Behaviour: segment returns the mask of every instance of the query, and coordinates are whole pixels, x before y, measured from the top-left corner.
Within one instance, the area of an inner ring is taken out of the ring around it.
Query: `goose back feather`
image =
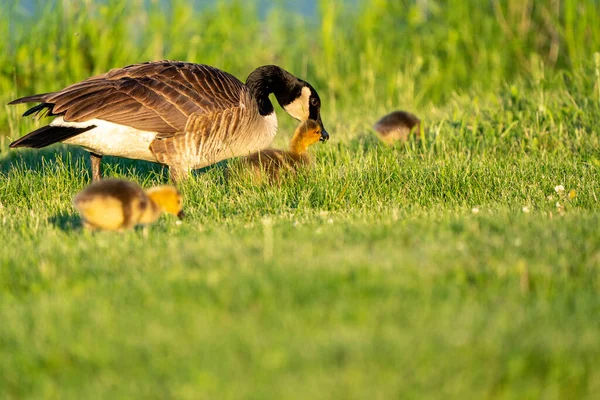
[[[64,121],[75,122],[84,122],[95,118],[145,131],[164,133],[172,133],[183,132],[190,115],[214,112],[238,106],[245,87],[241,81],[229,74],[216,68],[205,65],[180,62],[163,61],[137,64],[111,70],[104,74],[91,77],[83,81],[69,86],[59,91],[20,98],[8,104],[16,104],[30,102],[43,102],[32,109],[35,114],[42,110],[41,106],[47,108],[50,116],[63,116]]]

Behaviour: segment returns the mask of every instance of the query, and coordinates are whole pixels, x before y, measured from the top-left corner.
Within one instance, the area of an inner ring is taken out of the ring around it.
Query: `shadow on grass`
[[[56,171],[62,168],[76,175],[81,174],[86,176],[91,181],[91,170],[89,153],[79,148],[60,145],[56,145],[41,149],[18,149],[14,150],[4,149],[0,153],[0,173],[7,175],[14,171],[29,171],[37,173],[44,173],[50,169]],[[126,176],[133,177],[141,181],[154,178],[161,182],[167,182],[169,177],[167,168],[161,165],[149,162],[107,156],[102,159],[102,170],[103,176],[121,177]]]
[[[56,227],[61,230],[66,232],[79,231],[83,229],[81,222],[81,218],[77,215],[73,214],[58,214],[48,218],[48,223]]]
[[[357,151],[360,150],[364,152],[376,150],[385,148],[385,144],[379,139],[374,131],[366,131],[359,133],[355,136],[347,143],[347,147],[353,151]]]
[[[415,149],[422,146],[423,144],[430,145],[435,141],[434,133],[428,130],[424,130],[423,137],[416,137],[413,133],[406,141],[400,140],[388,144],[382,141],[374,130],[370,130],[366,131],[360,132],[345,144],[352,152],[366,153],[378,151],[393,151],[399,154],[405,153],[411,148]]]
[[[91,178],[91,169],[89,153],[74,146],[54,145],[43,149],[0,149],[0,174],[7,175],[12,171],[29,171],[37,173],[42,173],[50,169],[55,171],[63,168],[70,171],[74,175],[83,174],[89,182]],[[102,176],[107,177],[126,177],[135,179],[141,182],[145,182],[149,180],[158,181],[158,183],[165,184],[169,182],[169,173],[167,167],[156,163],[109,156],[104,156],[102,160]],[[226,169],[227,160],[193,171],[193,176],[201,175],[213,169]]]

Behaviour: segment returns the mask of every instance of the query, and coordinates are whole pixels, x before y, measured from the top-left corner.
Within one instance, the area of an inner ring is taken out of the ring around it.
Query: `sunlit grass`
[[[315,19],[287,12],[281,3],[262,16],[254,5],[234,1],[198,8],[191,2],[105,2],[38,2],[34,12],[15,1],[0,9],[0,73],[0,101],[4,104],[17,96],[55,90],[90,75],[142,60],[169,58],[212,64],[243,78],[258,65],[276,63],[313,83],[323,100],[323,120],[332,140],[309,149],[316,159],[315,167],[277,185],[227,178],[224,164],[199,172],[182,186],[187,217],[182,226],[166,215],[148,229],[123,233],[84,233],[70,201],[90,179],[86,152],[60,145],[41,150],[8,150],[9,142],[45,122],[19,117],[26,107],[1,106],[0,125],[0,397],[5,398],[533,398],[594,398],[600,389],[597,360],[600,356],[600,213],[600,64],[597,2],[524,2],[489,2],[379,1],[361,2],[321,1]],[[388,147],[379,142],[370,127],[383,114],[398,108],[413,110],[424,122],[424,139]],[[105,174],[136,180],[145,187],[167,182],[167,171],[156,164],[105,157]],[[286,148],[296,123],[278,109],[280,130],[274,145]]]

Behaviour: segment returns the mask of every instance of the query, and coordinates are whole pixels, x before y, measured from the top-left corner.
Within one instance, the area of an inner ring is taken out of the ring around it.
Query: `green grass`
[[[0,9],[0,31],[8,40],[0,41],[0,101],[5,104],[16,96],[56,89],[89,75],[140,60],[166,58],[203,62],[231,71],[242,79],[258,64],[278,63],[314,84],[323,99],[323,119],[332,139],[327,144],[314,146],[315,168],[277,186],[257,185],[245,179],[225,179],[222,165],[202,171],[183,185],[187,218],[180,226],[168,215],[151,227],[120,234],[83,232],[70,200],[89,180],[87,153],[60,145],[39,151],[8,149],[8,143],[42,123],[19,117],[25,107],[6,107],[0,115],[0,398],[448,398],[594,398],[600,390],[600,184],[600,72],[598,2],[539,2],[525,11],[517,0],[493,8],[487,0],[467,8],[464,2],[359,2],[353,7],[340,2],[321,1],[318,21],[273,8],[262,22],[256,9],[241,2],[220,2],[200,13],[182,0],[168,6],[111,0],[69,5],[41,2],[33,15],[15,2]],[[415,111],[425,122],[425,139],[389,148],[379,143],[369,128],[378,117],[398,107]],[[106,174],[136,180],[144,186],[167,182],[166,170],[148,163],[106,158]],[[295,123],[279,109],[280,132],[274,145],[285,147]]]

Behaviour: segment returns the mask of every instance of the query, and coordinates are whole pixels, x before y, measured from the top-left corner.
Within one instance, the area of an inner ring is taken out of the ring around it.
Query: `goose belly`
[[[63,141],[62,143],[79,146],[99,155],[106,155],[157,162],[155,155],[151,151],[149,146],[156,136],[156,132],[151,132],[143,131],[123,125],[117,124],[102,120],[95,119],[83,122],[68,122],[59,117],[54,120],[50,125],[56,126],[75,127],[87,127],[94,124],[96,127]]]

